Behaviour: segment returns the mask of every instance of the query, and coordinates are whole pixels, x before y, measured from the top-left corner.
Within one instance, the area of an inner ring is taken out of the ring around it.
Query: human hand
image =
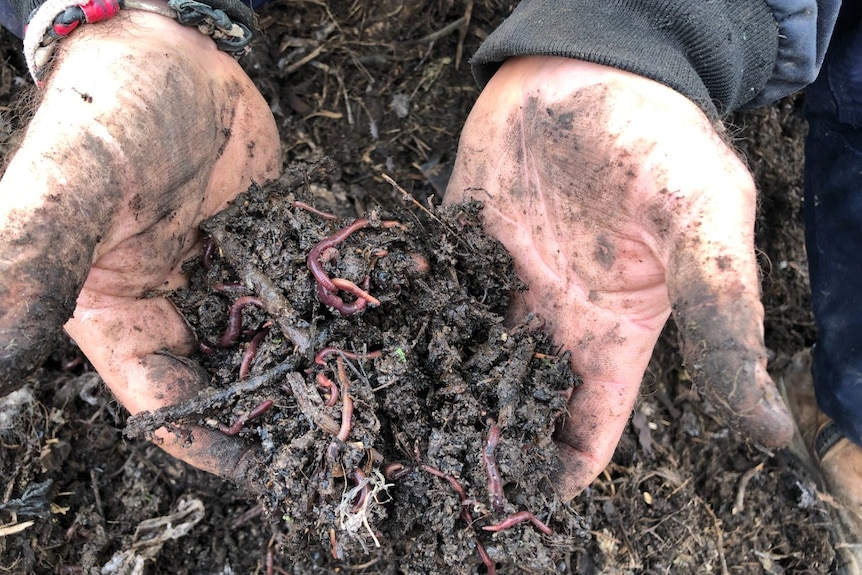
[[[59,45],[56,60],[40,92],[41,100],[19,148],[0,182],[0,394],[13,390],[21,374],[43,359],[63,323],[119,401],[133,414],[171,404],[193,397],[204,381],[196,366],[184,358],[197,348],[196,338],[171,303],[159,294],[186,284],[179,265],[200,249],[198,223],[221,209],[253,180],[262,183],[277,176],[281,166],[279,137],[269,107],[235,60],[202,34],[162,16],[142,11],[123,11],[109,21],[81,27]],[[191,428],[195,442],[185,447],[163,429],[159,433],[166,451],[202,469],[225,476],[243,477],[248,448],[239,440],[209,429]]]
[[[679,328],[685,364],[695,384],[750,440],[770,448],[785,445],[792,435],[791,420],[767,373],[757,265],[754,252],[755,185],[749,173],[696,104],[662,84],[622,71],[576,60],[551,57],[526,57],[507,60],[483,90],[463,130],[455,168],[445,201],[483,200],[486,231],[500,240],[514,257],[516,270],[530,289],[514,304],[520,315],[526,309],[539,314],[556,343],[571,351],[573,369],[584,381],[570,396],[569,413],[556,436],[561,455],[560,495],[569,500],[591,483],[609,462],[630,415],[655,343],[671,311]]]

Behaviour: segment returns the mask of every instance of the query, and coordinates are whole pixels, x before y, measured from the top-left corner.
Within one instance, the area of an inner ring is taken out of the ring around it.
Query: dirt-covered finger
[[[58,182],[50,182],[52,169],[34,170],[34,164],[27,158],[21,157],[20,161],[11,163],[0,186],[0,307],[0,396],[12,391],[25,375],[41,362],[56,345],[62,326],[73,313],[77,296],[86,278],[101,229],[105,224],[105,211],[112,202],[111,197],[94,197],[92,202],[81,203],[79,198],[59,193],[49,193]],[[21,186],[25,186],[29,194],[20,194]]]
[[[674,318],[679,330],[685,366],[698,388],[721,411],[727,422],[753,441],[767,447],[779,447],[788,443],[792,435],[792,424],[788,412],[766,370],[767,355],[764,341],[763,326],[764,311],[761,302],[753,242],[748,225],[738,236],[738,242],[728,242],[717,238],[735,237],[726,230],[714,230],[716,235],[710,235],[711,223],[707,221],[703,227],[706,233],[695,238],[683,238],[675,255],[671,261],[668,285]]]
[[[792,427],[790,417],[766,370],[766,354],[761,326],[762,312],[759,301],[750,294],[746,297],[733,289],[720,293],[718,288],[705,281],[696,279],[688,282],[675,293],[674,317],[680,331],[681,345],[686,367],[697,387],[723,414],[731,425],[755,442],[767,447],[781,447],[788,443],[792,435]]]
[[[103,372],[109,374],[106,383],[125,407],[134,414],[193,399],[206,382],[206,373],[192,360],[163,351],[159,351],[141,357],[131,358],[123,363],[115,370],[104,368]],[[197,468],[232,480],[249,488],[254,468],[255,455],[259,447],[237,436],[226,434],[217,429],[182,423],[167,425],[155,431],[155,442],[171,455]]]

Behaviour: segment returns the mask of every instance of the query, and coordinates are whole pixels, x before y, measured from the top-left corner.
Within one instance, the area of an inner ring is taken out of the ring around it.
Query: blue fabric
[[[779,28],[779,41],[777,58],[772,77],[760,92],[746,107],[754,107],[764,105],[789,95],[803,88],[815,80],[823,61],[829,41],[841,4],[841,0],[767,0]]]
[[[15,13],[8,0],[0,0],[0,26],[9,31],[19,38],[23,38],[23,25]]]
[[[818,342],[814,349],[813,376],[818,403],[823,411],[833,419],[845,435],[857,444],[862,445],[862,24],[862,19],[855,13],[846,22],[842,13],[842,23],[837,27],[820,75],[806,92],[805,114],[809,124],[809,135],[806,144],[805,190],[806,245],[808,253],[813,306],[818,330]]]

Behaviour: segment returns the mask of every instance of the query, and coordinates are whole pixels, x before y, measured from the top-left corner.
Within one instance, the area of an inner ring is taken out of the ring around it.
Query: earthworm
[[[330,395],[326,403],[328,407],[334,406],[338,398],[338,389],[336,384],[322,372],[319,372],[316,377],[316,381],[318,386],[329,390]]]
[[[387,481],[395,481],[411,473],[414,469],[408,466],[406,466],[400,463],[390,463],[383,468],[383,475]]]
[[[271,323],[267,322],[254,336],[249,343],[243,355],[240,366],[239,373],[239,379],[243,380],[247,378],[253,360],[260,344],[269,332]]]
[[[486,567],[487,575],[496,575],[496,564],[490,557],[482,544],[476,538],[475,542],[477,550],[481,560]]]
[[[199,344],[199,351],[206,355],[213,355],[215,352],[215,347],[208,343],[200,339]]]
[[[354,315],[365,309],[369,301],[363,297],[359,297],[351,304],[345,303],[342,298],[335,293],[325,288],[322,284],[318,284],[318,298],[324,305],[334,308],[343,316],[349,316]],[[367,276],[363,284],[366,290],[370,281]],[[349,283],[362,293],[368,295],[364,291],[351,282]],[[373,300],[379,304],[379,301]]]
[[[358,298],[365,300],[369,304],[377,306],[380,306],[380,301],[366,291],[371,279],[367,275],[363,282],[364,288],[361,288],[352,282],[342,278],[331,278],[332,283],[339,289],[345,291],[354,295]]]
[[[339,219],[337,215],[325,212],[305,202],[297,200],[292,203],[292,207],[304,210],[320,217],[327,220],[334,220]]]
[[[253,296],[243,296],[235,300],[231,306],[229,313],[228,326],[226,330],[217,343],[218,347],[225,348],[230,346],[236,341],[240,334],[242,326],[242,310],[248,305],[253,305],[259,308],[263,307],[261,300]]]
[[[547,535],[553,535],[553,530],[540,520],[528,511],[521,511],[510,516],[497,524],[483,527],[483,530],[494,532],[498,532],[509,528],[525,521],[529,521],[540,531]]]
[[[351,360],[364,359],[375,359],[382,356],[382,351],[378,350],[360,354],[344,350],[334,347],[325,347],[316,353],[314,360],[318,365],[326,365],[326,357],[334,353],[337,353]]]
[[[352,423],[353,409],[354,407],[352,398],[348,392],[349,382],[346,376],[343,361],[340,355],[337,359],[337,368],[338,378],[342,386],[341,390],[342,400],[342,419],[340,429],[336,438],[346,443],[350,433]]]
[[[493,424],[489,431],[485,447],[482,453],[482,459],[485,469],[488,481],[488,489],[491,507],[498,513],[503,513],[505,499],[504,498],[502,481],[495,457],[495,450],[500,439],[501,429],[499,425]]]
[[[315,278],[318,283],[330,292],[336,292],[338,288],[332,282],[319,260],[321,253],[326,249],[336,246],[345,240],[357,230],[367,227],[371,221],[365,218],[361,218],[331,235],[325,238],[317,244],[309,251],[307,259],[307,265],[309,270]]]
[[[216,245],[214,239],[210,237],[206,240],[202,251],[201,262],[205,270],[210,270],[212,266],[212,257],[215,250]]]
[[[467,505],[467,497],[463,488],[457,480],[452,476],[448,475],[437,469],[427,464],[422,464],[421,468],[428,473],[447,480],[459,496],[461,507],[460,518],[468,525],[472,525],[472,518]],[[490,557],[478,538],[474,538],[477,551],[486,569],[488,575],[496,575],[496,564]],[[389,473],[393,474],[404,470],[394,470]]]
[[[358,512],[364,504],[370,492],[365,474],[361,469],[357,468],[353,470],[353,478],[358,487],[360,484],[362,487],[357,495],[356,500],[352,509],[354,513]]]
[[[329,532],[330,543],[331,549],[331,555],[335,560],[339,560],[340,558],[338,550],[335,530],[331,528]]]
[[[461,506],[461,517],[468,525],[472,523],[472,517],[465,503],[467,499],[466,493],[461,485],[453,476],[445,474],[445,473],[427,464],[422,464],[421,469],[437,477],[447,480],[451,486],[459,495]]]
[[[353,315],[363,310],[368,304],[379,305],[379,301],[367,293],[369,278],[365,278],[364,285],[361,289],[353,283],[342,279],[334,280],[328,276],[320,261],[320,256],[324,250],[335,247],[359,229],[367,227],[371,222],[366,218],[361,218],[322,240],[309,251],[307,258],[307,265],[318,285],[318,297],[323,304],[334,308],[343,316]],[[347,304],[336,294],[339,289],[347,291],[355,295],[358,299],[352,304]],[[388,228],[399,226],[403,227],[402,223],[395,221],[384,221],[381,226]]]
[[[226,435],[233,436],[238,434],[243,428],[246,422],[261,415],[275,403],[271,400],[265,400],[247,413],[239,416],[230,427],[223,424],[218,424],[218,429]]]

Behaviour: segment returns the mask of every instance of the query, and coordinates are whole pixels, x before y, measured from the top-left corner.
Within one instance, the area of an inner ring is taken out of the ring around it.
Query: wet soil
[[[503,324],[507,296],[519,287],[505,254],[479,233],[477,206],[438,209],[461,124],[478,92],[466,66],[469,55],[513,6],[510,2],[457,0],[329,3],[283,0],[259,13],[265,33],[243,63],[272,106],[282,134],[287,176],[269,188],[254,188],[206,228],[218,247],[207,257],[188,262],[192,289],[175,294],[176,302],[212,349],[198,357],[212,377],[211,394],[173,414],[206,425],[230,427],[239,417],[274,402],[239,430],[240,437],[262,444],[261,495],[250,494],[169,458],[145,440],[124,438],[125,429],[145,431],[152,420],[132,419],[118,406],[71,342],[61,345],[20,391],[0,402],[0,573],[486,573],[479,544],[502,573],[829,573],[835,570],[827,501],[787,452],[761,453],[727,428],[693,387],[676,351],[674,328],[669,325],[654,354],[635,413],[610,466],[588,490],[566,506],[553,497],[554,445],[548,438],[563,405],[559,391],[574,384],[562,350],[551,349],[530,317]],[[801,222],[801,158],[805,127],[798,97],[731,119],[737,145],[750,164],[762,193],[757,240],[761,255],[767,341],[774,370],[813,340]],[[370,222],[319,258],[328,274],[363,285],[380,303],[346,318],[321,303],[306,260],[315,244],[364,216]],[[0,96],[8,110],[25,85],[16,39],[3,37]],[[225,332],[232,301],[251,294],[265,301],[243,308],[239,341],[222,348],[215,345]],[[532,512],[552,530],[550,536],[528,521],[495,534],[483,529],[520,510]],[[287,296],[288,304],[247,289],[258,271]],[[489,490],[487,453],[496,461],[503,485],[502,498]],[[259,332],[258,349],[245,380],[238,374],[247,349]],[[354,410],[349,431],[339,439],[345,415],[345,386]],[[332,406],[317,374],[335,383],[341,393]],[[296,205],[297,199],[339,216],[332,221]],[[6,113],[0,129],[11,135],[17,117]],[[315,353],[326,346],[338,350],[315,362]]]

